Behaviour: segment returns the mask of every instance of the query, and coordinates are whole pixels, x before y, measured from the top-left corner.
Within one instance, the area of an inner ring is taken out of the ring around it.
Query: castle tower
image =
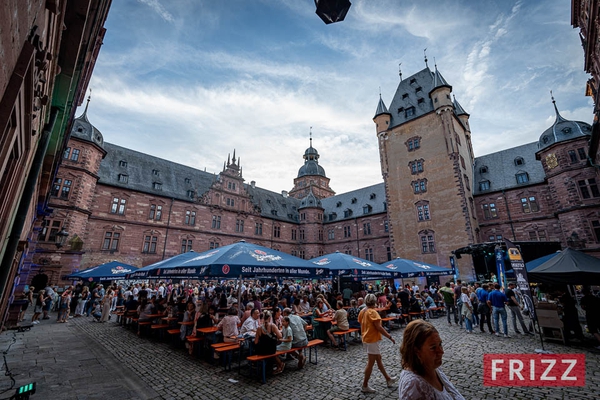
[[[381,97],[374,118],[379,145],[381,168],[385,186],[392,252],[392,256],[418,260],[450,268],[450,257],[453,250],[476,242],[476,232],[477,225],[471,188],[473,157],[468,120],[469,116],[459,104],[451,98],[452,88],[435,66],[434,72],[427,67],[407,79],[401,80],[388,110]],[[460,276],[466,278],[473,276],[472,260],[463,257],[459,264]]]
[[[307,148],[303,156],[304,160],[304,165],[299,169],[297,177],[294,180],[294,188],[289,192],[289,196],[299,199],[306,197],[311,192],[319,199],[330,197],[336,194],[329,186],[330,179],[326,176],[324,168],[318,164],[319,155],[318,151],[312,146],[312,138],[311,136],[309,148]]]

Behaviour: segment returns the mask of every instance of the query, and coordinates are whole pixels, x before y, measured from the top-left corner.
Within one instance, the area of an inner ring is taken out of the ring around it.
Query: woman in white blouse
[[[473,315],[473,307],[468,292],[468,288],[462,285],[461,292],[462,312],[462,316],[465,322],[466,327],[466,331],[468,334],[472,333],[473,327],[472,321]]]
[[[399,398],[409,400],[414,399],[443,400],[465,400],[463,397],[439,368],[442,363],[442,357],[444,353],[440,336],[434,326],[423,320],[414,320],[407,325],[404,331],[403,340],[400,350],[403,370],[399,379]]]

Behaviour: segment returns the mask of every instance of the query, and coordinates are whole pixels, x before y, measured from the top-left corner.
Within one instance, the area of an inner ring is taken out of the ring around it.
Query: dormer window
[[[523,158],[521,157],[516,157],[514,160],[514,165],[516,166],[520,166],[524,165],[525,162]]]
[[[488,167],[486,166],[482,166],[479,171],[481,174],[488,173]]]
[[[572,130],[570,127],[566,127],[562,129],[562,132],[565,134],[571,134]]]
[[[357,200],[356,198],[352,198],[351,201],[352,204],[354,204],[358,201]]]
[[[372,200],[376,198],[376,194],[375,193],[371,193],[370,196],[370,200]]]
[[[527,173],[525,172],[520,172],[522,173],[517,173],[515,176],[518,184],[524,184],[529,182],[529,178]]]
[[[267,204],[271,204],[271,200],[269,199],[267,199],[266,202]]]
[[[336,219],[337,217],[337,213],[330,213],[328,219],[330,221],[332,221]]]
[[[119,166],[122,167],[127,167],[128,163],[127,165],[127,161],[123,160],[122,160],[120,161],[119,162]]]
[[[277,210],[273,209],[272,208],[271,213],[272,215],[277,216],[277,212],[278,214]]]
[[[118,177],[118,181],[122,183],[128,183],[128,175],[124,174],[119,174]]]
[[[193,190],[188,190],[187,193],[187,197],[191,199],[193,199],[195,194]]]
[[[410,107],[405,110],[405,118],[407,118],[411,117],[415,115],[415,107],[413,106],[414,107]]]
[[[424,103],[424,99],[423,98],[419,98],[418,100],[418,104],[423,104]]]
[[[416,79],[415,78],[411,78],[409,83],[411,84],[411,85],[416,83]]]
[[[159,170],[155,169],[154,170],[153,168],[152,173],[154,176],[159,176],[160,174]]]
[[[397,112],[399,113],[397,114],[402,114],[404,111],[405,110],[404,107],[400,107],[401,108],[398,108]]]
[[[353,213],[351,209],[346,209],[344,212],[344,217],[346,218],[351,217]]]
[[[402,96],[403,101],[404,100],[408,99],[408,95],[409,97],[408,93],[404,93]]]
[[[490,190],[490,181],[488,180],[484,180],[486,181],[482,181],[479,183],[479,187],[480,191],[485,191]]]
[[[158,182],[153,182],[153,189],[158,190],[162,190],[162,183]]]
[[[342,202],[340,201],[339,200],[336,204],[336,207],[341,207],[342,206]]]
[[[370,205],[367,205],[363,206],[363,214],[367,214],[371,213],[372,209],[372,206]]]

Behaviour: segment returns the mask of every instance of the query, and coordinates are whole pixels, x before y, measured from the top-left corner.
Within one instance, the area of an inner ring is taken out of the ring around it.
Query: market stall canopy
[[[456,272],[450,268],[446,268],[421,262],[399,258],[380,264],[381,266],[398,274],[398,278],[426,277],[429,276],[437,276],[452,275]]]
[[[201,253],[197,253],[194,257],[179,263],[174,263],[152,270],[149,277],[162,278],[192,278],[197,279],[213,277],[223,278],[276,276],[285,277],[300,277],[313,278],[317,277],[326,278],[330,272],[328,268],[318,267],[306,260],[278,251],[242,241]]]
[[[600,284],[600,259],[570,248],[567,248],[554,257],[528,272],[529,281],[533,282],[555,284],[561,284],[570,285],[577,284],[596,285]]]
[[[125,279],[127,275],[137,270],[138,267],[115,261],[106,263],[80,271],[71,274],[66,277],[68,279],[79,279],[90,282],[95,281],[95,282],[102,281],[118,280]]]
[[[392,279],[401,276],[393,271],[373,262],[337,251],[337,252],[314,258],[308,261],[320,267],[326,267],[330,269],[332,275],[337,276],[352,276],[361,280],[374,279]]]
[[[149,265],[139,269],[128,275],[128,279],[147,279],[152,277],[152,271],[161,268],[170,268],[179,266],[183,262],[187,261],[201,254],[193,251],[189,251],[160,261]]]

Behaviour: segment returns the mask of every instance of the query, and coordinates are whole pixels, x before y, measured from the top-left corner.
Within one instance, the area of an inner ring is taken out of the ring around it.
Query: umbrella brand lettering
[[[325,258],[320,260],[314,261],[313,262],[314,264],[319,265],[326,265],[332,262]]]
[[[355,259],[353,259],[354,262],[364,267],[371,267],[372,265],[372,264]]]
[[[256,254],[252,254],[253,258],[260,262],[268,262],[281,260],[282,258],[281,256],[273,255],[269,255],[263,252],[260,252],[264,254],[265,255]],[[258,253],[258,251],[255,252]]]

